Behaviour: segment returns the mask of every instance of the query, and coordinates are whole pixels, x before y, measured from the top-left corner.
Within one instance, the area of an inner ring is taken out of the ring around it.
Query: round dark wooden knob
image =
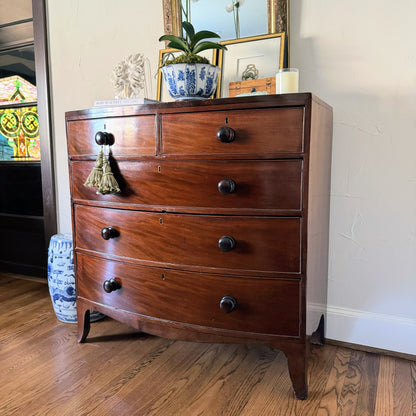
[[[219,305],[221,310],[226,313],[230,313],[236,309],[237,307],[237,302],[233,297],[226,295],[221,300]]]
[[[218,182],[218,189],[221,194],[229,194],[234,192],[235,190],[236,185],[234,181],[232,179],[226,178]]]
[[[110,145],[110,146],[114,144],[114,138],[112,134],[110,133],[98,131],[95,136],[95,140],[98,145]]]
[[[235,132],[231,127],[227,126],[223,126],[219,128],[217,132],[217,136],[218,140],[224,143],[228,143],[231,142],[235,140]]]
[[[235,248],[235,241],[233,237],[229,236],[224,236],[220,238],[218,242],[218,246],[222,251],[227,252]]]
[[[116,279],[112,278],[113,279],[106,280],[104,281],[103,286],[105,292],[110,293],[121,288],[121,285]]]
[[[116,237],[120,234],[119,233],[117,230],[110,226],[111,227],[106,227],[101,230],[101,235],[103,239],[108,240]]]

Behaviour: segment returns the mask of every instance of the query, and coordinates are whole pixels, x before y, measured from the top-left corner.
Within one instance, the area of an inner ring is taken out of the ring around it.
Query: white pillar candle
[[[276,94],[289,93],[297,93],[299,90],[299,73],[298,69],[294,68],[283,68],[285,69],[280,69],[276,75]]]

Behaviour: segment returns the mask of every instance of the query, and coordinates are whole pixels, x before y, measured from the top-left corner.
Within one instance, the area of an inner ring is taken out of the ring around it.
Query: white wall
[[[389,0],[348,0],[341,1],[319,0],[297,0],[291,2],[291,65],[300,68],[300,88],[304,91],[312,91],[334,107],[334,124],[331,209],[328,329],[327,334],[329,338],[416,354],[416,82],[416,27],[413,20],[416,15],[416,2],[412,0],[393,2]]]
[[[111,76],[112,70],[122,59],[132,54],[141,53],[149,59],[151,64],[152,97],[156,99],[156,80],[153,76],[157,71],[159,49],[165,45],[157,41],[163,33],[162,1],[134,0],[64,0],[47,0],[50,64],[51,72],[54,144],[58,221],[58,232],[67,232],[71,231],[70,200],[65,125],[65,112],[93,107],[94,100],[104,100],[114,98]]]
[[[414,159],[416,150],[416,27],[412,21],[416,15],[416,2],[412,0],[391,1],[383,0],[291,0],[291,65],[300,68],[300,90],[313,92],[334,107],[334,129],[331,208],[328,338],[416,354],[416,163]],[[163,30],[162,1],[130,0],[69,0],[63,1],[48,0],[48,15],[51,67],[59,230],[65,232],[71,230],[64,111],[91,107],[94,100],[112,97],[110,74],[114,65],[129,54],[143,52],[151,61],[155,72],[160,45],[157,40]]]

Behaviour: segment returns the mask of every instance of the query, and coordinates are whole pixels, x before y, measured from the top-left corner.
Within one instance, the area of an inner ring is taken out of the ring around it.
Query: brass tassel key
[[[102,145],[96,160],[95,165],[84,184],[84,186],[93,187],[98,187],[100,184],[102,179],[103,173],[103,148]]]
[[[118,193],[120,190],[119,186],[112,172],[110,164],[107,156],[103,156],[102,178],[98,186],[97,193],[98,194]]]

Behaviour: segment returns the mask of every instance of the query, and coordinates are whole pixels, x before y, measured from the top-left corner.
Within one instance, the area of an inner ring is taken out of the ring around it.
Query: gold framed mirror
[[[267,33],[285,33],[287,37],[287,45],[289,38],[289,0],[267,0]],[[164,28],[165,34],[173,34],[179,36],[181,35],[181,16],[182,16],[180,4],[180,0],[163,0]],[[265,33],[258,33],[259,36]]]

